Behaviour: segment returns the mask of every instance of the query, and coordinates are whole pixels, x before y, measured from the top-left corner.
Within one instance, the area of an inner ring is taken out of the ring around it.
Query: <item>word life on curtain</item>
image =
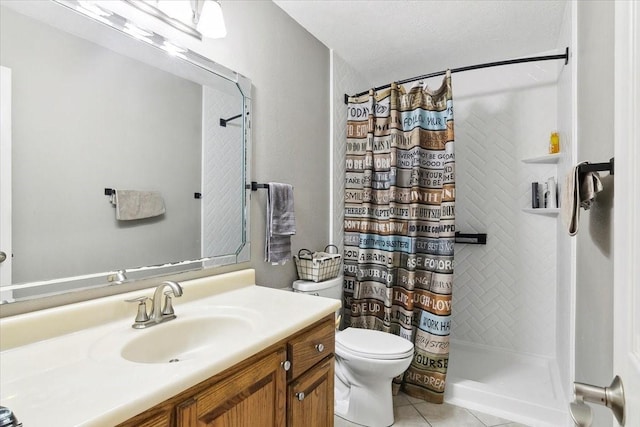
[[[408,91],[395,84],[383,91],[349,99],[348,109],[344,227],[345,231],[345,319],[348,326],[379,330],[395,334],[412,341],[415,349],[413,360],[402,379],[395,382],[395,390],[401,387],[406,393],[436,403],[442,402],[449,354],[449,334],[451,322],[451,294],[453,281],[455,226],[455,191],[453,109],[450,72],[446,74],[440,89],[432,91],[417,85]]]

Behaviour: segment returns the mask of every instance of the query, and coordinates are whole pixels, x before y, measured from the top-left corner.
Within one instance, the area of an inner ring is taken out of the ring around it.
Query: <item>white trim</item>
[[[8,259],[3,263],[2,270],[0,274],[0,286],[10,286],[12,281],[11,257],[12,249],[12,233],[11,229],[12,219],[12,197],[11,186],[12,168],[11,164],[12,152],[12,76],[11,69],[0,65],[0,123],[0,150],[2,155],[0,155],[0,182],[2,186],[0,193],[0,207],[2,205],[0,221],[2,229],[0,235],[0,249],[7,253]],[[7,291],[0,294],[0,300],[9,300],[13,298],[11,291]]]
[[[335,90],[334,55],[334,50],[330,48],[329,63],[329,120],[329,193],[329,229],[328,242],[332,244],[337,244],[334,242],[335,220],[334,222],[335,217],[334,213],[337,208],[334,176],[336,172],[335,169],[335,154],[336,144],[334,132],[335,130],[335,126],[334,122],[335,118],[334,101]]]
[[[640,421],[640,407],[634,403],[640,398],[640,327],[640,267],[637,263],[640,253],[640,150],[638,146],[640,138],[640,56],[637,51],[640,47],[640,8],[635,1],[623,1],[615,3],[615,160],[614,237],[614,322],[613,327],[614,343],[614,373],[621,376],[625,390],[627,418],[626,425],[637,425]]]
[[[572,62],[571,71],[572,74],[571,79],[572,84],[571,93],[571,110],[572,123],[571,130],[571,150],[567,154],[571,160],[569,164],[575,164],[577,160],[578,130],[578,69],[577,65],[578,57],[578,4],[576,0],[573,0],[570,5],[571,9],[571,38],[570,61]],[[570,296],[571,294],[569,338],[571,344],[569,347],[569,384],[575,383],[576,355],[575,349],[576,337],[576,323],[577,265],[577,238],[570,238],[570,251],[568,260],[570,267]],[[573,397],[572,391],[569,391],[570,395],[569,398]]]

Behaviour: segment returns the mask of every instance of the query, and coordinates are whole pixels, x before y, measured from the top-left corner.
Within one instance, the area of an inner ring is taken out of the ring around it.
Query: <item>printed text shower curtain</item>
[[[418,85],[407,92],[396,84],[381,92],[350,98],[348,108],[345,200],[345,302],[346,326],[381,330],[405,337],[415,344],[414,358],[401,383],[403,390],[409,394],[436,403],[442,402],[448,360],[455,229],[454,220],[455,191],[453,109],[450,72],[448,72],[441,87],[433,92]]]

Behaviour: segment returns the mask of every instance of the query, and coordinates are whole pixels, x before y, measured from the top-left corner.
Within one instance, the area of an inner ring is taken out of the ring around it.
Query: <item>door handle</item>
[[[7,258],[7,256],[5,252],[1,251],[0,252],[0,263],[4,262]]]
[[[588,384],[578,382],[574,382],[574,393],[577,399],[570,404],[570,413],[577,427],[590,427],[592,420],[591,408],[584,402],[589,402],[605,406],[611,409],[616,419],[621,426],[625,426],[625,400],[623,384],[620,376],[615,376],[611,384],[607,387],[600,387]]]

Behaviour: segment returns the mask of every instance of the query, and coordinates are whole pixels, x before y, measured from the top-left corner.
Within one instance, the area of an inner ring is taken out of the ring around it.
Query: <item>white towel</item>
[[[579,225],[580,207],[589,210],[597,194],[603,189],[598,172],[588,172],[579,177],[579,166],[588,162],[582,162],[574,167],[567,175],[565,180],[565,184],[562,190],[562,217],[564,225],[568,228],[569,235],[574,236],[578,231]]]
[[[111,201],[116,207],[116,220],[132,220],[141,219],[158,216],[165,213],[165,207],[164,200],[159,192],[153,191],[121,190],[114,190]]]
[[[268,183],[268,191],[267,214],[265,238],[265,262],[269,262],[280,265],[285,264],[291,257],[291,236],[296,234],[293,192],[293,188],[290,184],[272,183]]]

